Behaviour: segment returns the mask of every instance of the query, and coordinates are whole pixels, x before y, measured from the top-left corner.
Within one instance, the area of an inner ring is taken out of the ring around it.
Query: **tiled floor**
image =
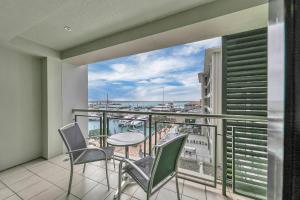
[[[111,190],[107,190],[105,175],[105,171],[103,163],[99,162],[87,165],[85,174],[82,174],[82,166],[75,166],[71,195],[67,196],[66,194],[69,180],[69,161],[65,160],[67,157],[63,155],[47,161],[40,159],[36,160],[2,172],[0,172],[0,200],[17,200],[21,199],[44,200],[54,200],[52,199],[62,200],[66,199],[73,200],[81,199],[86,200],[100,200],[113,199],[113,195],[117,187],[118,175],[116,170],[114,170],[112,163],[109,162]],[[183,200],[223,200],[227,198],[222,196],[220,187],[212,188],[186,181],[180,180],[180,192]],[[172,181],[151,197],[154,200],[171,200],[176,199],[175,186],[174,180]],[[145,193],[136,185],[131,185],[129,188],[128,186],[122,195],[122,199],[126,199],[141,200],[145,199]],[[229,190],[229,199],[238,199],[238,197],[233,197]]]

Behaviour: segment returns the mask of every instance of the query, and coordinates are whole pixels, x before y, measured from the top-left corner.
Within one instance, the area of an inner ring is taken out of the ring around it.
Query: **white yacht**
[[[130,126],[134,127],[138,127],[143,126],[144,122],[144,121],[148,119],[147,116],[140,116],[136,118],[136,120],[131,121]]]
[[[118,125],[121,126],[129,126],[131,123],[133,119],[134,121],[135,117],[134,115],[126,115],[126,117],[125,115],[121,121],[120,119]]]

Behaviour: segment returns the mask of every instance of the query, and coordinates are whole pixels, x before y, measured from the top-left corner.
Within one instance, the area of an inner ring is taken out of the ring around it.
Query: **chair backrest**
[[[151,178],[150,183],[150,188],[152,188],[156,186],[169,176],[173,175],[177,171],[177,167],[181,152],[185,144],[185,142],[188,136],[187,134],[184,134],[177,136],[166,142],[162,144],[157,146],[156,150],[156,155],[151,174]]]
[[[68,152],[76,150],[85,148],[87,147],[85,139],[79,127],[78,123],[71,123],[59,129],[58,131],[67,148]],[[80,150],[79,152],[75,152],[71,154],[71,158],[74,160],[82,153]]]

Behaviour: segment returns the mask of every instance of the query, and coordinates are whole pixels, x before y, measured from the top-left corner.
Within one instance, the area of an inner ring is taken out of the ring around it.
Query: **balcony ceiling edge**
[[[219,1],[195,8],[158,20],[127,30],[120,32],[68,49],[61,51],[61,58],[70,61],[74,64],[85,64],[115,57],[148,51],[173,45],[183,43],[206,39],[224,34],[228,34],[267,26],[268,6],[267,1],[261,0],[241,2],[232,0],[225,1]],[[106,56],[95,58],[95,55],[102,53],[97,51],[105,50],[120,45],[131,43],[137,44],[141,40],[147,39],[141,45],[151,47],[134,47],[132,44],[133,51],[126,46],[127,53],[125,52],[114,55]],[[177,31],[181,32],[184,30],[189,37],[179,37]],[[158,38],[167,34],[168,36],[168,41],[163,42]],[[201,36],[194,36],[195,32]],[[232,17],[240,16],[237,18],[232,18]],[[232,25],[228,28],[228,24]],[[202,28],[209,28],[207,33],[207,29]],[[152,37],[156,39],[154,41]]]

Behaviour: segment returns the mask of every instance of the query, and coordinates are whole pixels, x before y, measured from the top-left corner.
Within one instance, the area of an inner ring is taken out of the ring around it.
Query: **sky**
[[[162,101],[163,97],[163,89],[165,101],[198,101],[201,97],[201,88],[197,74],[203,70],[204,64],[205,49],[221,46],[221,38],[214,38],[197,42],[174,46],[166,48],[138,54],[99,62],[88,65],[88,96],[89,100],[105,100],[108,93],[109,100],[122,101]]]

